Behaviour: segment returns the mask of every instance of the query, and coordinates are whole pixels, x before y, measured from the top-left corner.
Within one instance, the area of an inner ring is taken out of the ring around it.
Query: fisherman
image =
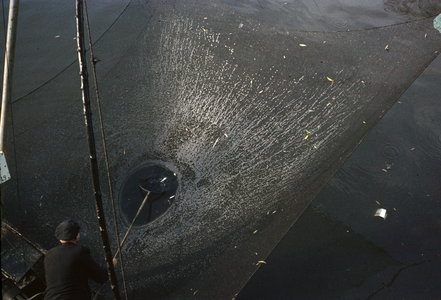
[[[107,270],[99,266],[92,258],[88,248],[77,244],[79,237],[80,226],[74,220],[66,220],[59,224],[55,231],[55,237],[62,243],[56,247],[51,249],[46,255],[44,261],[44,266],[47,286],[44,299],[47,300],[57,299],[70,300],[78,300],[91,299],[91,293],[88,281],[89,278],[100,284],[106,282],[108,278]],[[115,268],[117,264],[117,261],[114,257],[113,262]]]

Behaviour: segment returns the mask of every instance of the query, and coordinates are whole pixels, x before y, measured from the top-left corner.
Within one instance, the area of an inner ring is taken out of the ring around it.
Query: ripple
[[[384,156],[388,158],[397,158],[400,156],[402,151],[401,151],[399,147],[391,144],[386,144],[381,148],[380,153]]]
[[[347,191],[355,190],[367,194],[371,193],[371,190],[375,190],[377,194],[408,192],[412,183],[412,166],[413,160],[409,157],[405,156],[400,147],[391,144],[387,144],[382,146],[378,152],[374,155],[368,155],[368,152],[360,151],[361,155],[357,155],[351,156],[345,164],[341,168],[336,175],[340,183],[340,189]]]
[[[342,19],[334,19],[331,21],[331,25],[337,28],[341,28],[339,29],[346,28],[348,26],[349,22],[348,20]]]
[[[419,140],[420,146],[423,152],[427,155],[431,157],[441,158],[441,128],[431,128],[424,130],[424,133],[420,133],[419,136]]]

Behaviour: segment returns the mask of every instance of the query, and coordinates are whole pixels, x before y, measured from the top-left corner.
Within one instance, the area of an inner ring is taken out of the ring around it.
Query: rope
[[[119,246],[117,251],[114,256],[115,259],[119,252],[121,257],[121,253],[120,251],[124,244],[128,235],[130,232],[137,218],[142,210],[144,206],[147,201],[150,191],[148,191],[136,214],[124,237],[123,240]],[[100,291],[104,284],[105,283],[101,284],[96,293],[93,299],[94,300],[96,299]],[[127,295],[126,293],[126,297],[127,299]]]
[[[87,6],[86,0],[83,0],[85,12],[85,16],[87,28],[89,43],[94,82],[96,95],[97,104],[99,116],[101,131],[103,146],[104,155],[105,159],[108,182],[110,195],[112,206],[114,222],[117,240],[117,244],[120,245],[119,232],[117,222],[115,203],[113,195],[113,191],[110,176],[110,170],[109,165],[106,145],[105,140],[105,135],[102,116],[101,109],[96,72],[96,66],[97,60],[94,56],[93,51],[92,40],[90,30]],[[120,260],[121,270],[123,281],[124,292],[126,296],[126,300],[128,300],[127,291],[123,260],[121,252],[119,252],[119,256]]]

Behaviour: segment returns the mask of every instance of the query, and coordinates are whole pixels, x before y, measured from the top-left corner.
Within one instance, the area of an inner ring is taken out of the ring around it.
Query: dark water
[[[179,185],[178,178],[174,172],[162,166],[154,164],[149,164],[139,168],[129,175],[125,181],[121,189],[118,200],[122,219],[126,226],[130,226],[133,221],[134,228],[144,225],[155,220],[163,215],[171,206],[176,199]],[[144,203],[141,209],[142,202]]]
[[[236,299],[434,299],[439,299],[441,292],[441,125],[440,77],[441,57],[438,57],[413,84],[375,127],[332,178],[266,260]],[[388,213],[386,219],[373,216],[378,208],[385,208]]]

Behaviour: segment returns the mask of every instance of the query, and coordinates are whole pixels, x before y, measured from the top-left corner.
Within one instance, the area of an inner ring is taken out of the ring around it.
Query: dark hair
[[[66,241],[75,239],[78,234],[80,230],[80,227],[77,222],[76,222],[72,220],[66,220],[64,221],[58,225],[55,231],[55,237],[59,240],[66,240]]]

